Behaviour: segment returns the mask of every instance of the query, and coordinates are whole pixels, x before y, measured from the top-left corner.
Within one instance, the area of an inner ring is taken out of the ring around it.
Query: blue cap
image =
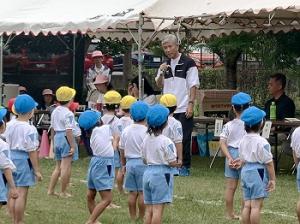
[[[249,104],[252,100],[250,95],[246,93],[242,92],[240,92],[232,96],[231,100],[231,104],[234,105],[242,105]]]
[[[246,125],[251,127],[255,125],[260,123],[264,118],[266,115],[266,113],[262,110],[254,106],[251,106],[242,113],[241,118],[241,119]]]
[[[35,109],[38,104],[36,102],[30,95],[26,94],[22,94],[22,95],[17,96],[15,102],[14,101],[14,106],[16,113],[21,114],[25,114]]]
[[[3,121],[5,116],[6,116],[7,110],[6,108],[2,107],[0,107],[0,121]]]
[[[86,130],[88,130],[95,126],[100,119],[101,117],[101,113],[97,111],[91,110],[86,110],[79,116],[78,123],[80,127]]]
[[[159,104],[152,106],[148,111],[146,118],[147,120],[147,124],[151,127],[159,127],[164,124],[167,120],[168,119],[169,111],[166,107]]]
[[[134,103],[133,103],[130,108],[130,112],[131,116],[134,121],[141,121],[145,120],[149,107],[148,104],[142,101],[138,101]]]

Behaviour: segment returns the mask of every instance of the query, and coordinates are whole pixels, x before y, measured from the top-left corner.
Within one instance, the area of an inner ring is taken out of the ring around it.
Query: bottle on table
[[[276,120],[276,105],[274,101],[273,101],[270,106],[270,120]]]

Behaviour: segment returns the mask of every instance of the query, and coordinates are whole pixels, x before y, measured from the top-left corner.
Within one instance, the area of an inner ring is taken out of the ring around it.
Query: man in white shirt
[[[174,113],[174,117],[181,122],[183,129],[183,166],[180,171],[181,176],[189,176],[189,169],[191,165],[191,152],[190,148],[191,140],[191,135],[193,127],[193,109],[196,92],[196,90],[199,86],[199,81],[198,70],[194,61],[190,58],[180,53],[179,52],[179,43],[177,37],[174,35],[170,34],[166,35],[162,41],[162,46],[165,53],[168,58],[167,62],[161,64],[156,79],[157,86],[163,88],[163,94],[171,93],[175,95],[177,99],[177,108]]]

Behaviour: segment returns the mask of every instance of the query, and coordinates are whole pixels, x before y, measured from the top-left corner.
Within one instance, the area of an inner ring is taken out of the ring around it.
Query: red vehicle
[[[57,74],[61,74],[68,73],[72,67],[72,55],[67,52],[63,54],[57,55],[53,54],[41,55],[37,53],[32,53],[22,48],[21,53],[11,54],[4,54],[3,61],[3,68],[5,72],[28,73],[36,73],[53,74],[53,73]]]

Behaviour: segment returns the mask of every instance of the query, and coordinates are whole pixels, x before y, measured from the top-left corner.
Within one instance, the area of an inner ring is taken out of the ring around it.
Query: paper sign
[[[272,125],[272,121],[266,121],[262,131],[262,137],[263,137],[267,139],[269,139],[271,129]]]
[[[216,119],[215,121],[215,125],[214,136],[219,137],[221,135],[223,127],[223,120],[221,119]]]

